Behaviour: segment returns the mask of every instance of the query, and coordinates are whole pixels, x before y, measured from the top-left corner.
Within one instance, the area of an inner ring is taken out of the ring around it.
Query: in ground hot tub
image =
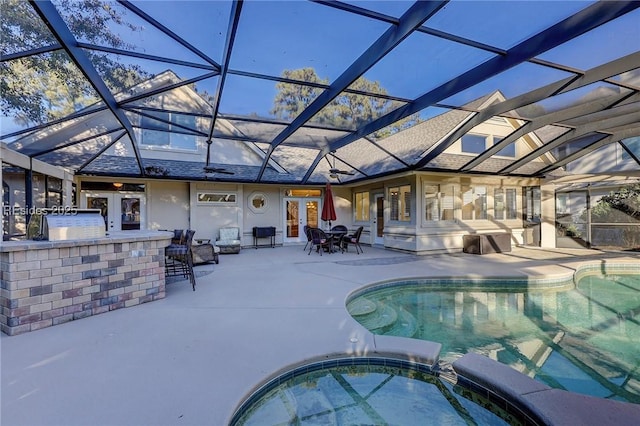
[[[280,425],[287,424],[310,425],[326,424],[330,425],[437,424],[483,424],[500,425],[525,423],[524,419],[467,390],[463,392],[455,385],[442,379],[428,366],[403,360],[384,358],[363,357],[359,358],[340,358],[306,364],[277,376],[253,392],[235,412],[229,424],[233,426],[248,425]]]

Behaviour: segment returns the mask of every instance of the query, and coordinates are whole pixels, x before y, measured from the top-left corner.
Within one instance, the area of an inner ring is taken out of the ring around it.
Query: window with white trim
[[[516,189],[512,188],[496,188],[494,191],[494,219],[499,220],[509,220],[517,218]]]
[[[511,143],[504,147],[494,155],[498,156],[514,158],[516,157],[516,144],[515,142],[511,142]],[[493,136],[493,145],[496,145],[502,138],[498,136],[494,135]]]
[[[197,192],[197,204],[219,204],[223,205],[234,204],[237,202],[237,197],[236,193],[232,192]]]
[[[141,144],[150,147],[160,147],[165,149],[196,150],[196,136],[189,133],[189,129],[196,129],[196,117],[191,115],[173,113],[171,112],[153,112],[152,115],[160,120],[145,116],[141,116]]]
[[[463,153],[479,154],[485,151],[486,147],[487,135],[467,134],[462,136],[461,145],[461,149]]]
[[[439,221],[454,220],[455,198],[455,190],[456,186],[451,184],[426,184],[424,188],[425,200],[425,221]]]
[[[367,191],[355,193],[354,201],[355,217],[355,221],[369,221],[369,211],[370,209],[369,192]]]
[[[503,137],[495,135],[467,134],[461,137],[461,153],[479,154],[483,153],[485,150],[498,143]],[[516,154],[516,142],[511,142],[494,155],[497,156],[515,158]]]
[[[411,189],[410,185],[405,185],[403,186],[389,188],[390,212],[390,220],[394,221],[411,222]]]
[[[257,213],[263,213],[267,211],[269,205],[267,195],[261,192],[253,192],[249,197],[248,207],[252,212]]]
[[[484,186],[462,186],[462,220],[478,220],[487,219],[487,188]]]

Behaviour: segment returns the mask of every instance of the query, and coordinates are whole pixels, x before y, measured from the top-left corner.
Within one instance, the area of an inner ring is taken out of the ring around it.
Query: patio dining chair
[[[193,270],[193,259],[191,250],[193,238],[195,231],[193,230],[186,230],[178,242],[173,242],[165,248],[165,276],[169,277],[174,276],[182,276],[189,279],[194,292],[196,285],[195,276]],[[175,231],[174,237],[178,236],[178,230]]]
[[[311,236],[311,242],[310,240],[311,245],[308,252],[309,256],[315,246],[321,256],[325,248],[329,251],[331,244],[330,238],[325,234],[325,232],[318,228],[310,228],[309,232]]]
[[[338,247],[342,250],[341,244],[342,240],[343,237],[348,234],[348,228],[344,225],[336,225],[331,228],[331,235],[330,235],[333,241],[332,242],[334,247]]]
[[[360,244],[360,238],[363,230],[363,226],[361,226],[352,234],[343,236],[340,242],[340,246],[343,252],[348,250],[349,243],[355,246],[357,254],[363,253],[363,250]]]
[[[310,227],[307,225],[306,224],[303,228],[305,236],[306,236],[307,240],[307,241],[303,249],[303,251],[306,251],[307,248],[311,242],[312,239],[310,231],[311,227]]]

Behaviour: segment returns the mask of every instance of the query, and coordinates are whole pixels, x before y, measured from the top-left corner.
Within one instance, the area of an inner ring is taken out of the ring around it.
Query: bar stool
[[[193,270],[193,261],[191,249],[193,238],[195,231],[189,230],[183,233],[182,230],[174,230],[174,237],[171,244],[165,248],[165,276],[169,277],[176,276],[182,276],[189,279],[194,292],[196,287],[195,276]]]

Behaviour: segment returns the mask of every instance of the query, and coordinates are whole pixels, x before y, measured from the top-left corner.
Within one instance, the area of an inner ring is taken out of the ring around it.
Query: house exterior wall
[[[282,190],[278,187],[270,185],[245,185],[243,190],[244,196],[244,203],[247,207],[243,209],[243,227],[248,235],[243,242],[253,245],[253,227],[275,227],[276,231],[275,244],[282,244],[283,238],[282,234],[283,226],[283,211],[281,194]],[[256,244],[265,244],[265,241],[259,240]],[[254,199],[258,200],[254,206],[253,202]],[[263,205],[259,204],[261,199]]]
[[[244,187],[242,184],[203,182],[194,182],[190,184],[190,228],[196,230],[195,238],[206,238],[215,241],[218,236],[218,230],[222,227],[239,227],[243,246],[252,244],[250,230],[248,234],[244,223],[244,212],[245,206]],[[204,203],[198,201],[198,193],[218,193],[235,194],[235,202],[229,203]]]
[[[147,219],[147,227],[154,230],[163,229],[188,229],[190,226],[190,191],[188,182],[156,181],[149,181],[146,185],[147,191],[146,195]]]
[[[494,232],[510,233],[512,244],[524,244],[524,231],[522,218],[523,187],[540,185],[538,179],[496,177],[425,173],[407,173],[403,175],[352,186],[332,186],[337,218],[331,225],[342,224],[352,230],[363,225],[362,244],[373,244],[375,240],[375,195],[384,194],[384,247],[397,250],[417,253],[454,252],[462,250],[463,236],[468,234]],[[275,244],[283,244],[284,217],[283,202],[288,187],[267,184],[261,185],[209,182],[190,182],[159,180],[146,180],[147,229],[196,229],[195,238],[216,240],[220,227],[240,227],[242,246],[246,248],[254,246],[253,227],[276,227]],[[438,185],[446,185],[455,187],[455,201],[452,219],[430,220],[426,215],[425,188]],[[461,191],[480,187],[486,192],[486,218],[462,219],[463,196]],[[554,202],[554,186],[548,185],[545,189],[542,208],[544,216],[550,219],[543,223],[543,243],[545,247],[555,247]],[[390,190],[407,186],[411,193],[408,220],[391,220]],[[497,216],[494,207],[495,189],[512,190],[515,195],[515,215],[511,218]],[[355,193],[368,192],[369,202],[369,220],[356,220],[354,202]],[[229,195],[234,197],[232,202],[207,202],[198,198],[203,194]],[[260,200],[253,204],[256,197]]]
[[[567,172],[574,174],[580,174],[601,173],[604,169],[611,173],[628,171],[629,172],[638,172],[638,164],[624,152],[623,148],[618,144],[612,143],[596,150],[573,161],[566,165]]]
[[[502,232],[511,234],[512,244],[522,244],[524,231],[522,219],[522,188],[525,186],[538,185],[538,179],[527,179],[492,177],[473,177],[451,174],[411,174],[351,188],[352,193],[368,191],[370,195],[371,217],[368,223],[353,222],[352,227],[363,225],[367,231],[361,241],[365,243],[373,243],[373,232],[374,198],[376,193],[385,193],[384,232],[384,246],[393,249],[418,253],[439,252],[453,252],[462,250],[463,235],[475,233]],[[425,185],[452,185],[457,188],[454,209],[454,218],[450,220],[427,220],[425,213]],[[459,188],[479,186],[486,188],[487,219],[463,220],[461,215],[462,201]],[[390,220],[390,198],[389,193],[391,189],[407,185],[411,188],[410,221]],[[515,190],[517,215],[511,219],[497,219],[494,209],[494,190],[499,188]]]

